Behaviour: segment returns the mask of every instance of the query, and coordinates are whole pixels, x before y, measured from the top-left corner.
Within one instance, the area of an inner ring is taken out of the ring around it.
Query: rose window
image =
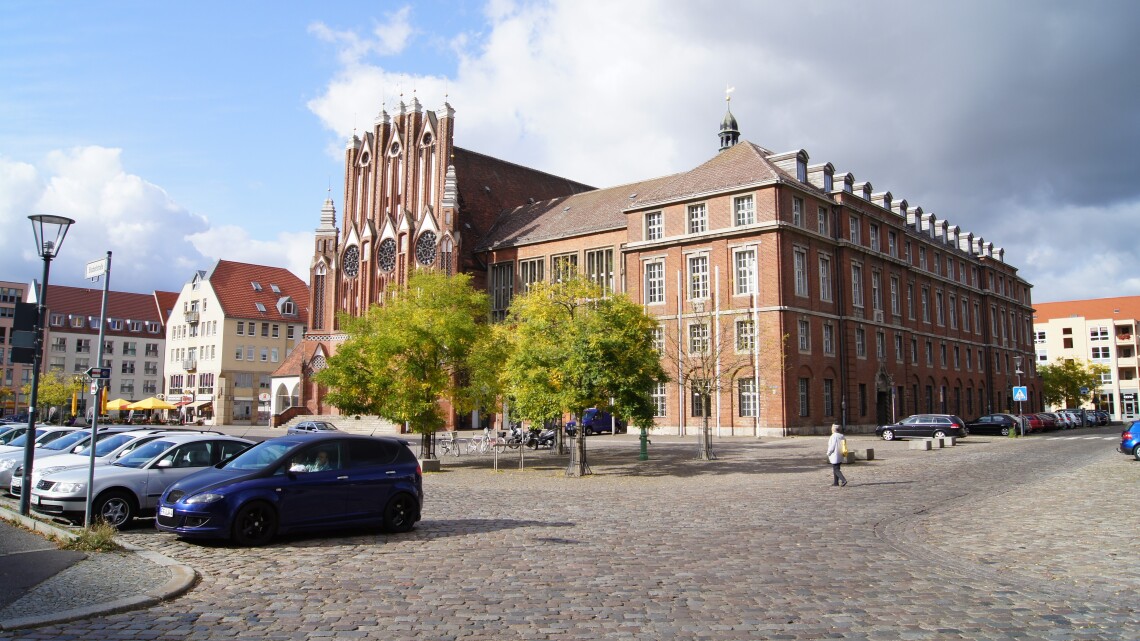
[[[425,231],[419,238],[416,243],[416,256],[418,261],[424,265],[431,265],[435,263],[437,252],[435,232]]]

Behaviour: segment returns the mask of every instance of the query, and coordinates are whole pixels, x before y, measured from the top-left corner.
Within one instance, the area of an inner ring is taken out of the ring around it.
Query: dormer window
[[[119,319],[115,319],[111,318],[113,319],[108,319],[108,327],[113,331],[121,331],[123,328],[123,321]]]
[[[833,187],[833,172],[827,169],[824,173],[824,191],[828,192],[832,191]]]
[[[796,169],[797,179],[801,182],[807,182],[807,164],[806,159],[802,156],[798,156],[796,163]]]
[[[280,313],[284,316],[294,316],[297,314],[296,305],[289,297],[283,297],[277,301],[277,307]]]
[[[134,332],[141,332],[143,328],[143,322],[135,320],[128,321],[129,331]]]
[[[64,325],[64,316],[61,314],[53,313],[50,318],[50,322],[51,326],[58,327]]]
[[[256,281],[251,281],[251,284],[253,291],[257,292],[261,292],[262,291],[262,287],[260,283]]]

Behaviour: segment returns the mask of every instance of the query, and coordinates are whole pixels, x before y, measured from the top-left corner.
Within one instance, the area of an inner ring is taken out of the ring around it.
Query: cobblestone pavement
[[[920,451],[866,437],[850,438],[853,448],[875,447],[876,460],[844,467],[851,485],[833,489],[822,437],[717,441],[717,462],[694,461],[695,442],[655,437],[649,462],[637,462],[635,437],[590,438],[591,478],[569,479],[562,475],[565,457],[528,452],[524,471],[507,455],[494,472],[490,455],[445,459],[443,472],[426,475],[425,519],[411,534],[388,536],[370,530],[285,538],[266,548],[243,549],[221,544],[190,544],[143,527],[124,534],[128,541],[189,564],[202,573],[201,583],[185,596],[153,608],[13,633],[12,639],[306,639],[323,637],[385,639],[853,639],[886,640],[959,639],[1137,639],[1140,566],[1135,549],[1140,516],[1135,509],[1140,463],[1114,452],[1119,429],[1081,430],[1079,438],[973,436],[946,450]]]

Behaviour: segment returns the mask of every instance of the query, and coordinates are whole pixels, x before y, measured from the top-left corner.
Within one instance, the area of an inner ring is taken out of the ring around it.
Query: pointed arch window
[[[445,237],[440,244],[440,266],[444,274],[449,276],[454,275],[454,243],[451,237]]]

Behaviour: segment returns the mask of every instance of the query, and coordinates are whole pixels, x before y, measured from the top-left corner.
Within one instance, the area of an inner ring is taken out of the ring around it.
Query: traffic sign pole
[[[100,398],[101,388],[109,382],[110,370],[103,366],[104,339],[106,324],[107,304],[111,272],[112,252],[107,250],[105,261],[95,261],[88,265],[88,277],[95,279],[101,276],[105,279],[101,305],[97,355],[97,366],[88,370],[88,375],[95,379],[92,385],[92,407],[91,440],[85,511],[85,527],[89,529],[94,525],[94,516],[92,512],[93,497],[92,492],[96,462],[96,447],[99,413],[101,409]],[[101,262],[102,268],[91,268]],[[95,377],[96,372],[101,376]]]

